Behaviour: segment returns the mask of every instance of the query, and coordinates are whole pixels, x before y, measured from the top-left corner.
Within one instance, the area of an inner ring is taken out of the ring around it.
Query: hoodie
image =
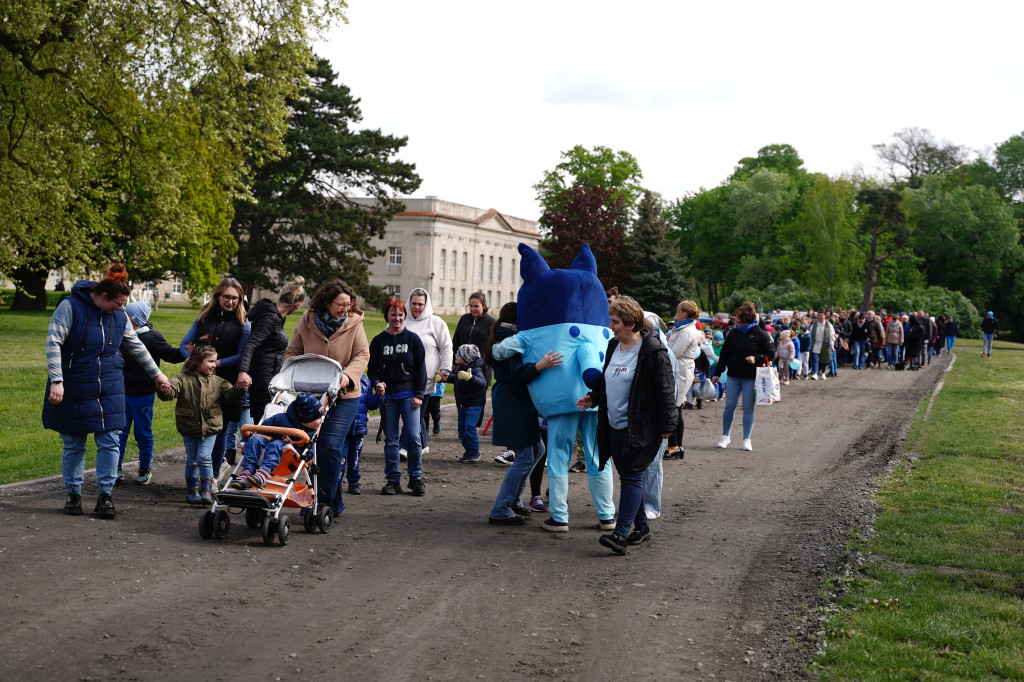
[[[373,338],[369,347],[370,357],[367,372],[372,387],[383,381],[386,386],[385,398],[396,399],[408,397],[423,399],[427,380],[425,369],[423,345],[418,335],[404,328],[395,335],[386,329]]]
[[[422,288],[415,288],[410,293],[406,301],[407,314],[404,328],[418,335],[424,347],[424,359],[427,382],[425,393],[429,395],[435,390],[435,376],[439,369],[449,369],[453,362],[453,343],[447,324],[440,317],[433,314],[431,300],[428,292]],[[417,319],[411,314],[411,300],[412,296],[425,296],[425,308]]]

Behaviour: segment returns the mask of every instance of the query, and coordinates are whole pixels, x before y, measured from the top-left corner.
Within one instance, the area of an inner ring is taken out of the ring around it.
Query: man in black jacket
[[[998,337],[998,331],[999,327],[992,311],[988,311],[985,318],[982,320],[981,327],[983,343],[982,357],[991,357],[992,343],[994,338]]]

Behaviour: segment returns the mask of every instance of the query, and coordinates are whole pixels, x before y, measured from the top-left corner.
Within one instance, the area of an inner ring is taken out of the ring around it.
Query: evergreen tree
[[[686,275],[689,269],[685,258],[674,243],[668,239],[669,225],[663,204],[654,193],[646,190],[637,210],[637,217],[631,233],[627,239],[626,260],[632,263],[627,280],[621,291],[635,298],[645,310],[650,310],[663,317],[672,316],[686,289]]]

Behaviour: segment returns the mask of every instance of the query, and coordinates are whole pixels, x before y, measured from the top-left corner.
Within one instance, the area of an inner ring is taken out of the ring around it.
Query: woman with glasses
[[[242,299],[243,291],[239,281],[227,276],[219,283],[210,299],[201,311],[180,343],[180,351],[187,358],[196,342],[204,340],[218,352],[216,375],[235,385],[238,380],[238,370],[241,353],[247,342],[251,331],[250,323],[246,319],[245,307]],[[225,402],[222,409],[224,428],[218,433],[212,454],[212,467],[215,480],[218,476],[224,458],[227,434],[238,432],[242,415],[242,402]]]
[[[318,484],[320,502],[330,506],[334,514],[340,514],[344,510],[341,475],[344,462],[345,441],[357,413],[361,392],[361,379],[369,360],[369,349],[363,325],[363,314],[359,309],[354,290],[342,280],[335,280],[325,284],[317,291],[295,329],[284,358],[313,353],[335,360],[344,368],[341,380],[341,394],[326,416],[318,437],[317,459],[319,467]]]

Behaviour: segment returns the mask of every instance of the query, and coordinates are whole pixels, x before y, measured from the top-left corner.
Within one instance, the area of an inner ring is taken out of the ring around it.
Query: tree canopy
[[[592,151],[578,145],[561,154],[562,161],[553,169],[545,172],[542,180],[534,186],[538,200],[545,210],[556,208],[566,196],[565,191],[577,184],[605,188],[609,193],[610,200],[617,203],[627,211],[634,208],[644,192],[639,183],[643,175],[635,157],[624,151],[615,151],[605,146],[596,146]]]

